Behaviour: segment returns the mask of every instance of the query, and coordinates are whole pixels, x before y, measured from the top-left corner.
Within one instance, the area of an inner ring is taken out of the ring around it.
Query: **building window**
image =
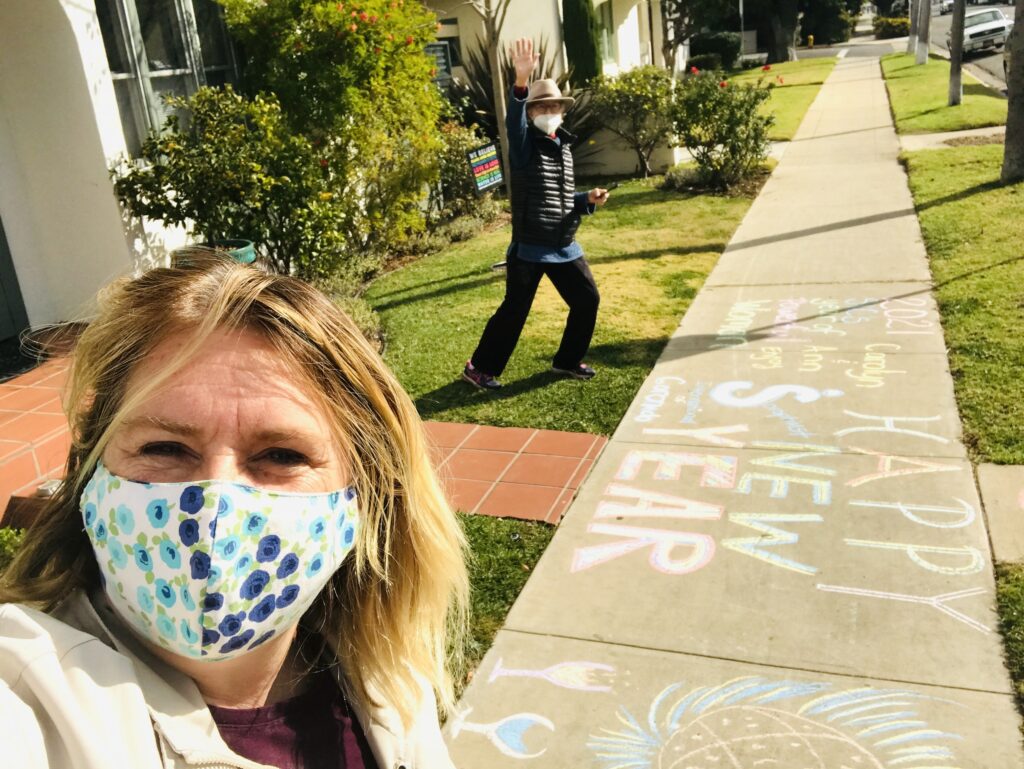
[[[598,27],[600,36],[599,42],[602,61],[606,63],[615,61],[617,57],[616,39],[612,5],[612,0],[606,0],[596,7]]]
[[[220,7],[214,0],[96,0],[96,9],[129,153],[136,157],[147,134],[159,130],[170,112],[162,98],[167,95],[189,96],[203,85],[221,85],[235,80],[237,68]]]

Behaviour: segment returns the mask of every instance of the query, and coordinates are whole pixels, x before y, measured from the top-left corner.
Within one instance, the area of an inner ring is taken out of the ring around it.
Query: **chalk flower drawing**
[[[487,723],[470,722],[467,719],[473,708],[467,708],[456,714],[447,727],[452,739],[457,738],[461,733],[468,732],[482,735],[503,754],[511,758],[523,760],[534,758],[543,754],[547,747],[531,752],[525,741],[525,734],[539,726],[553,733],[556,728],[554,723],[545,717],[535,713],[523,712],[510,715],[498,721]]]
[[[945,744],[962,737],[930,728],[914,709],[915,702],[929,698],[911,691],[864,688],[829,693],[830,684],[774,681],[759,677],[743,677],[715,687],[702,687],[682,694],[682,683],[667,687],[654,699],[644,725],[622,707],[617,715],[623,729],[601,729],[587,744],[605,769],[959,769],[953,751]]]

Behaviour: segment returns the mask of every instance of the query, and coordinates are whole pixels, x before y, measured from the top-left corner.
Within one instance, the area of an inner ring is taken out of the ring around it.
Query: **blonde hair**
[[[338,434],[351,481],[361,502],[362,521],[354,551],[308,611],[304,622],[316,628],[365,702],[374,689],[410,723],[423,690],[416,677],[429,679],[443,711],[452,706],[452,670],[460,661],[468,595],[464,535],[435,477],[421,421],[409,397],[351,320],[321,293],[302,281],[261,271],[208,252],[192,251],[179,255],[174,265],[113,283],[100,296],[100,312],[83,333],[74,350],[65,407],[73,435],[64,484],[33,527],[27,530],[22,548],[0,583],[0,602],[31,603],[48,612],[75,589],[97,589],[100,577],[77,503],[111,435],[127,413],[176,372],[216,329],[235,328],[257,332],[310,383]],[[171,334],[189,341],[158,378],[126,392],[126,383],[135,367]]]

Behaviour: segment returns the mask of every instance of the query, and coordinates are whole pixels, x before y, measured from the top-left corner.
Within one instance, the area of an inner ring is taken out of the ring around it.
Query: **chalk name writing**
[[[660,417],[659,411],[671,394],[671,384],[685,384],[686,380],[681,377],[659,377],[655,382],[650,392],[646,395],[641,403],[640,413],[635,417],[635,421],[643,423],[655,421]]]
[[[760,370],[766,370],[779,369],[783,367],[783,349],[780,347],[763,347],[750,354],[750,359],[752,362],[752,368]]]
[[[806,299],[784,299],[779,301],[771,333],[772,336],[778,338],[786,338],[792,330],[798,327],[797,321],[799,317],[801,305],[805,303]]]
[[[685,424],[695,424],[697,415],[701,410],[701,405],[704,394],[707,388],[707,383],[703,382],[698,382],[689,395],[686,400],[686,410],[684,416],[678,421]]]
[[[759,313],[768,311],[772,302],[768,300],[755,300],[757,301],[739,302],[732,305],[722,325],[718,328],[716,343],[710,346],[714,349],[744,345],[747,341],[747,333],[753,326]]]
[[[877,432],[887,432],[908,435],[945,444],[949,443],[949,439],[925,432],[896,427],[896,422],[933,422],[941,420],[941,416],[925,417],[899,417],[876,415],[869,415],[843,409],[843,414],[863,420],[875,420],[880,421],[882,425],[863,425],[839,430],[833,434],[837,437],[843,437],[854,433]]]
[[[809,438],[813,434],[794,416],[785,411],[775,404],[771,404],[765,408],[770,416],[780,420],[786,428],[787,432],[791,435],[802,438]]]
[[[899,345],[891,344],[872,344],[867,346],[863,358],[859,371],[853,368],[845,370],[845,375],[856,381],[856,386],[864,388],[876,388],[884,385],[886,376],[893,374],[907,374],[905,370],[887,369],[887,354],[900,350]]]
[[[801,355],[801,363],[798,371],[802,373],[814,373],[821,370],[825,352],[835,352],[837,348],[817,346],[812,345],[803,348]]]

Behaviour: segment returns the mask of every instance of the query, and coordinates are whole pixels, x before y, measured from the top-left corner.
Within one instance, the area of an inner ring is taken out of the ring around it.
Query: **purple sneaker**
[[[462,375],[462,379],[468,382],[478,389],[489,390],[497,390],[503,386],[497,379],[492,376],[474,368],[471,362],[467,362]]]
[[[596,374],[595,370],[584,363],[580,363],[576,367],[569,369],[560,368],[556,366],[552,366],[552,370],[557,373],[569,376],[576,379],[585,381],[594,378]]]

